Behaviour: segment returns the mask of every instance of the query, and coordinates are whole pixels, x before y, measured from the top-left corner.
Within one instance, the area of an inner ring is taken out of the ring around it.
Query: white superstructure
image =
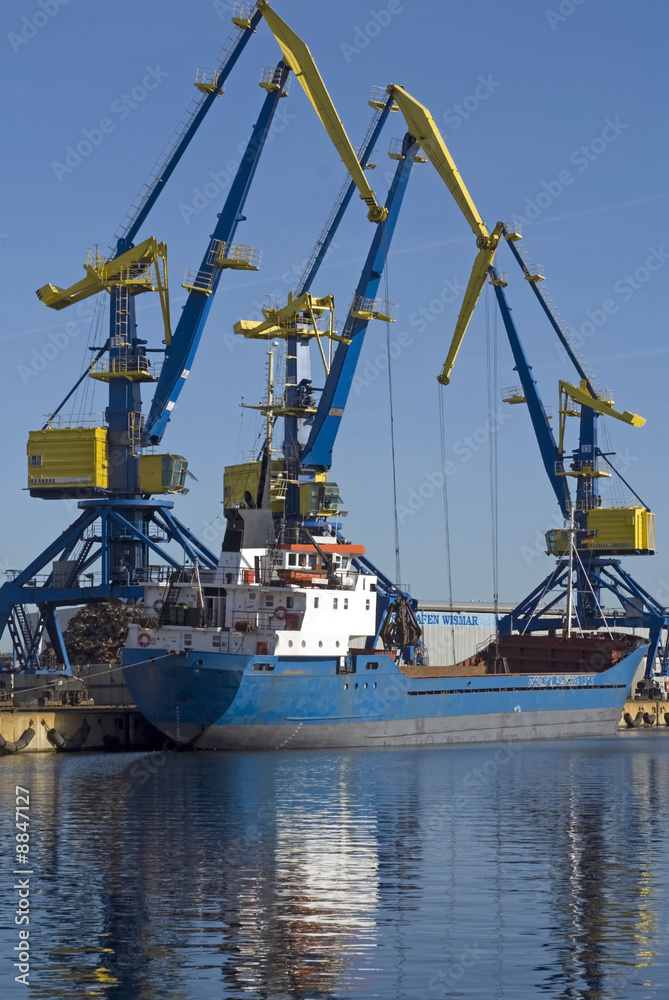
[[[236,552],[222,551],[217,568],[174,577],[168,584],[147,586],[144,599],[148,615],[155,615],[156,627],[130,626],[127,646],[156,650],[213,652],[269,655],[330,656],[347,655],[350,648],[362,647],[376,632],[376,576],[356,570],[352,560],[365,552],[363,547],[342,542],[331,535],[313,536],[313,542],[298,544],[285,543],[264,547],[243,548]]]

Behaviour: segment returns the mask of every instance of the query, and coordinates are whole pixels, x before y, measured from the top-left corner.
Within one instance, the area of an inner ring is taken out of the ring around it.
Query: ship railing
[[[230,611],[227,616],[228,624],[232,631],[240,634],[251,633],[256,631],[297,630],[301,628],[304,613],[286,607],[280,603],[279,595],[277,595],[277,605],[273,608],[261,609],[257,611]]]
[[[477,644],[476,649],[476,653],[478,653],[494,642],[497,634],[493,633]]]
[[[172,567],[163,565],[150,565],[152,566],[141,567],[136,569],[133,574],[134,580],[139,583],[167,583],[173,571]]]

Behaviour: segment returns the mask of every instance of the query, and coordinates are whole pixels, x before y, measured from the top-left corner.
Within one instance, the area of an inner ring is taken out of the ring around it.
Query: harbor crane
[[[558,558],[554,572],[500,622],[500,633],[552,630],[577,625],[584,629],[641,628],[649,630],[646,676],[653,674],[659,649],[662,673],[669,673],[669,613],[622,567],[619,556],[655,554],[655,518],[597,445],[597,424],[602,415],[639,428],[646,420],[628,410],[618,411],[607,394],[599,391],[573,344],[568,329],[542,285],[543,273],[530,265],[518,232],[499,221],[490,233],[474,203],[430,112],[402,87],[390,84],[384,92],[403,113],[413,141],[436,168],[474,233],[478,250],[439,382],[447,385],[477,302],[486,281],[492,283],[522,386],[507,395],[507,403],[527,403],[542,460],[567,526],[562,530],[551,529],[546,535],[548,552]],[[579,377],[578,385],[560,381],[559,438],[556,442],[508,305],[505,292],[506,276],[495,267],[495,255],[502,240],[509,247]],[[345,343],[339,344],[299,466],[301,474],[330,469],[332,448],[353,377],[362,339],[351,337],[358,350]],[[638,502],[606,505],[600,494],[599,479],[617,475]],[[579,417],[579,446],[569,457],[565,452],[566,417]],[[612,611],[603,608],[604,593],[617,600],[618,607]],[[576,479],[576,492],[572,498],[568,480]],[[568,621],[556,608],[566,604]],[[668,636],[660,651],[663,632]]]
[[[246,199],[279,102],[287,93],[288,74],[291,68],[319,113],[374,223],[381,224],[386,216],[364,174],[364,162],[356,155],[308,48],[263,1],[254,5],[236,4],[233,19],[235,29],[215,71],[198,70],[194,81],[198,92],[153,171],[117,231],[108,258],[96,250],[88,252],[83,279],[64,289],[49,282],[36,292],[46,306],[58,311],[102,292],[110,296],[109,336],[94,348],[91,364],[39,429],[30,433],[28,447],[28,486],[31,497],[76,500],[81,513],[73,523],[24,569],[0,586],[0,632],[9,627],[17,669],[33,671],[41,667],[41,651],[45,635],[50,639],[58,671],[70,671],[57,608],[112,599],[141,603],[145,584],[164,579],[184,561],[213,568],[218,559],[199,538],[174,516],[171,496],[186,492],[187,460],[178,454],[156,453],[192,366],[221,276],[227,270],[257,271],[261,253],[234,240]],[[166,246],[151,236],[136,245],[136,238],[179,161],[224,88],[226,80],[264,17],[287,55],[277,66],[263,69],[259,84],[267,93],[242,160],[199,267],[188,271],[182,284],[189,294],[175,330],[171,331]],[[108,384],[108,403],[103,423],[64,415],[63,409],[86,378]],[[137,334],[135,303],[137,294],[158,292],[163,318],[163,346],[153,348]],[[142,413],[142,385],[155,387],[148,415]],[[37,624],[32,624],[26,607],[38,606]],[[182,549],[180,559],[164,546],[171,541]],[[162,356],[162,364],[155,365],[150,355]],[[98,575],[87,571],[97,564]]]
[[[598,420],[607,416],[637,429],[645,424],[644,418],[630,411],[616,409],[610,396],[596,388],[593,378],[576,351],[565,324],[544,288],[535,287],[544,278],[530,265],[520,242],[520,233],[506,226],[503,234],[530,285],[534,289],[580,378],[578,386],[561,380],[559,384],[558,440],[556,441],[515,324],[505,291],[508,284],[504,275],[493,265],[489,274],[522,386],[504,392],[506,403],[527,405],[545,470],[565,522],[564,529],[551,529],[546,533],[547,551],[558,559],[549,576],[500,621],[500,634],[578,627],[589,630],[627,628],[648,630],[649,646],[646,662],[646,677],[653,676],[659,651],[661,673],[667,674],[667,643],[662,644],[662,636],[669,628],[669,613],[622,566],[620,557],[655,554],[655,516],[625,480],[598,444]],[[602,499],[599,481],[616,475],[635,499],[616,502]],[[566,418],[575,416],[579,421],[578,447],[569,454],[565,444]],[[617,607],[609,610],[604,602],[607,595],[617,601]],[[575,496],[568,485],[573,478],[576,484]],[[567,618],[559,608],[568,607]]]
[[[160,445],[193,364],[217,288],[225,270],[256,271],[261,263],[258,250],[233,242],[278,102],[287,95],[289,72],[295,75],[349,172],[297,287],[285,305],[268,304],[261,322],[239,321],[234,332],[249,338],[286,341],[285,396],[264,407],[268,429],[277,415],[284,418],[283,460],[274,463],[270,439],[259,462],[226,469],[224,507],[250,502],[269,508],[289,525],[322,522],[340,515],[336,484],[328,483],[334,445],[370,320],[394,321],[394,306],[378,297],[379,285],[413,163],[432,162],[464,215],[476,239],[477,254],[439,382],[446,385],[486,279],[493,284],[522,384],[514,402],[527,402],[546,470],[569,528],[548,534],[549,548],[558,559],[557,570],[501,623],[501,631],[555,628],[555,609],[568,590],[576,553],[576,619],[585,628],[637,625],[650,630],[649,671],[668,616],[611,557],[654,551],[654,515],[642,505],[619,509],[604,507],[598,494],[601,460],[609,462],[597,446],[597,419],[605,415],[639,427],[643,418],[618,409],[600,392],[572,349],[568,334],[524,257],[517,234],[500,222],[488,231],[428,110],[398,84],[374,92],[370,104],[375,111],[359,152],[353,148],[308,48],[265,0],[235,6],[235,31],[216,70],[196,72],[197,96],[115,236],[109,257],[89,251],[82,280],[66,288],[47,283],[36,293],[47,307],[59,310],[102,292],[110,296],[109,337],[93,348],[91,364],[38,431],[31,432],[28,446],[29,490],[32,497],[77,500],[79,517],[23,571],[0,587],[0,629],[9,626],[18,669],[38,670],[44,636],[48,634],[59,670],[70,671],[58,617],[58,607],[112,599],[141,603],[146,584],[165,581],[186,562],[213,569],[218,559],[173,513],[171,496],[186,492],[187,461],[183,456],[153,451]],[[263,18],[281,47],[281,62],[263,70],[259,85],[267,92],[257,122],[198,269],[188,271],[182,284],[189,294],[175,329],[171,328],[166,246],[153,237],[134,243],[160,193],[214,103],[249,40]],[[559,442],[555,441],[506,301],[504,277],[494,264],[501,241],[507,242],[579,374],[579,385],[561,382]],[[311,288],[356,189],[375,228],[372,243],[342,329],[336,328],[332,296],[312,296]],[[401,111],[409,131],[390,148],[398,165],[384,205],[379,202],[367,179],[374,147],[389,114]],[[104,421],[97,425],[62,416],[63,409],[86,377],[108,385],[108,403]],[[135,299],[146,291],[159,294],[164,345],[154,349],[136,334]],[[580,443],[568,466],[564,451],[565,417],[580,414]],[[324,388],[315,391],[311,382],[310,343],[316,342],[324,370]],[[386,608],[407,596],[369,564],[387,593]],[[599,596],[607,589],[621,601],[622,613],[603,612]],[[143,414],[141,389],[154,385],[148,415]],[[27,605],[38,606],[37,625],[29,621]],[[576,500],[570,498],[568,478],[576,478]],[[546,594],[562,586],[562,594],[546,604]],[[170,541],[182,548],[180,558],[164,545]],[[163,356],[157,366],[149,355]]]
[[[645,676],[652,676],[664,631],[668,637],[661,650],[660,662],[663,675],[669,671],[669,613],[621,565],[619,556],[655,554],[655,516],[623,479],[624,485],[634,494],[637,504],[606,505],[600,495],[599,480],[613,474],[622,477],[597,445],[597,421],[604,415],[637,428],[646,421],[633,412],[616,410],[611,399],[599,390],[574,346],[567,327],[541,283],[544,277],[539,269],[531,267],[517,231],[499,221],[489,234],[429,112],[401,87],[391,84],[386,91],[395,98],[414,136],[447,185],[476,237],[478,251],[439,382],[447,385],[473,312],[486,279],[492,284],[521,382],[520,390],[511,390],[506,401],[527,404],[546,472],[567,527],[546,533],[548,552],[557,557],[556,569],[500,623],[500,634],[578,627],[585,629],[647,628],[649,641]],[[505,294],[506,276],[495,267],[495,255],[502,238],[509,247],[580,379],[577,386],[560,381],[559,438],[556,442],[516,328]],[[565,421],[568,416],[579,417],[579,447],[568,457],[565,452]],[[603,605],[604,593],[615,599],[619,607],[608,611]],[[568,480],[576,479],[575,497],[571,496]],[[568,609],[563,615],[554,609],[563,605]]]
[[[527,403],[544,466],[568,527],[547,532],[548,552],[558,558],[556,570],[500,623],[500,633],[537,631],[577,625],[584,629],[643,628],[649,631],[646,676],[652,675],[663,631],[669,630],[669,613],[622,567],[619,556],[654,554],[655,546],[654,513],[636,497],[637,504],[605,505],[599,492],[599,480],[617,472],[597,444],[597,423],[603,415],[635,427],[642,427],[646,420],[630,411],[615,410],[612,400],[599,391],[574,347],[565,324],[541,284],[544,275],[531,265],[520,243],[520,234],[500,221],[489,235],[428,111],[400,87],[392,85],[387,89],[395,98],[417,140],[446,183],[477,238],[478,252],[439,382],[447,385],[477,300],[487,279],[493,286],[522,386],[508,395],[508,403]],[[581,379],[577,386],[560,381],[559,438],[557,443],[528,363],[505,295],[506,277],[495,267],[495,252],[503,237]],[[579,445],[569,458],[565,453],[565,420],[569,415],[580,418]],[[668,671],[669,639],[661,652],[661,672]],[[612,611],[603,608],[604,593],[615,599],[619,607]],[[554,610],[565,603],[567,621]],[[568,479],[576,479],[575,497],[571,496]],[[576,601],[572,606],[572,593],[575,589]]]

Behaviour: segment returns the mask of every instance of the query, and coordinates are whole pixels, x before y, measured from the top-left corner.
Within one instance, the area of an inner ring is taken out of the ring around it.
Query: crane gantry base
[[[596,556],[591,558],[583,557],[575,569],[573,588],[575,592],[574,619],[571,624],[574,629],[593,630],[639,629],[648,631],[649,645],[646,660],[646,678],[654,675],[656,658],[659,654],[662,675],[669,676],[669,611],[663,607],[622,568],[619,560]],[[565,624],[564,608],[569,586],[569,563],[567,558],[559,560],[551,574],[508,614],[499,619],[499,634],[561,631]],[[603,608],[596,595],[610,594],[619,602],[620,610],[614,611]],[[666,633],[665,642],[661,644],[663,633]]]
[[[172,514],[173,503],[167,500],[107,499],[87,499],[78,502],[82,514],[25,569],[0,587],[0,633],[7,625],[12,639],[16,669],[34,672],[41,666],[40,654],[45,631],[51,641],[59,671],[69,674],[71,670],[58,618],[58,608],[111,600],[139,603],[144,599],[144,587],[147,582],[161,582],[171,570],[180,569],[185,560],[210,568],[217,566],[218,558]],[[36,624],[32,626],[26,610],[27,605],[37,605],[39,613]],[[175,542],[183,552],[180,560],[163,546],[170,541]],[[101,564],[98,578],[86,575],[86,570],[97,561]],[[151,552],[162,562],[158,565],[148,563]],[[89,579],[89,585],[81,585],[81,579]]]

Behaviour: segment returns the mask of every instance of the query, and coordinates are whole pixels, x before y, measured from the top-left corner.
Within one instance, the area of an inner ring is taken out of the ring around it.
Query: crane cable
[[[90,349],[95,342],[99,343],[104,336],[103,332],[105,321],[108,317],[106,296],[98,294],[95,298],[94,312],[91,322],[87,349],[89,356],[85,363],[90,371],[91,363],[96,359],[96,354],[91,354]],[[92,413],[95,402],[96,390],[100,384],[93,379],[87,379],[84,383],[84,389],[80,403],[80,417],[83,421],[89,412]]]
[[[443,502],[444,534],[446,559],[448,602],[450,617],[450,630],[452,663],[455,664],[456,660],[453,601],[452,567],[451,552],[450,525],[447,470],[445,425],[444,406],[444,396],[445,386],[438,384],[439,421],[440,429],[440,457],[443,480],[442,498]]]
[[[591,581],[589,575],[586,571],[577,547],[575,546],[573,551],[580,566],[582,577],[585,578],[597,609],[600,615],[605,624],[610,639],[613,639],[613,634],[605,616],[604,612]],[[578,611],[576,611],[577,619],[580,629],[581,625],[578,616]]]
[[[392,371],[392,361],[390,339],[390,321],[386,320],[386,350],[387,360],[391,450],[392,472],[394,524],[395,564],[395,582],[397,586],[401,586],[401,562],[399,530],[396,465],[396,456],[394,422],[394,409]],[[389,301],[388,244],[385,223],[381,223],[383,230],[382,236],[384,243],[384,281],[386,302]]]
[[[493,598],[495,621],[495,632],[498,637],[499,585],[499,532],[498,449],[496,421],[495,417],[498,397],[498,347],[497,310],[493,309],[492,328],[490,318],[490,285],[486,288],[485,307],[487,379],[487,403],[489,427],[489,483],[490,495]]]

